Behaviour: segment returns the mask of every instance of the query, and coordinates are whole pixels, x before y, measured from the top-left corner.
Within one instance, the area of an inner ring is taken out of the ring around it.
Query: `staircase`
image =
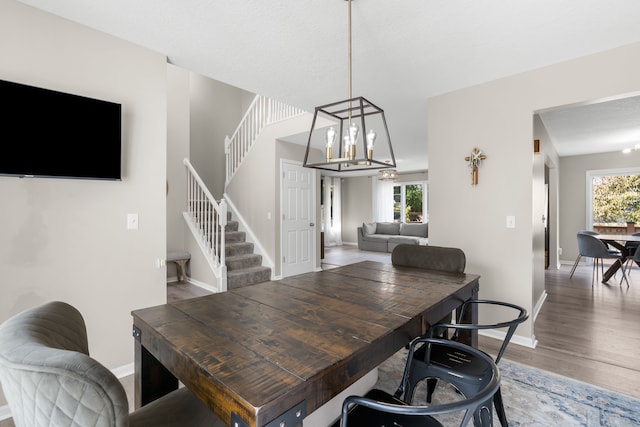
[[[262,266],[262,256],[258,254],[254,254],[254,245],[250,242],[246,242],[246,232],[238,231],[239,225],[238,221],[232,220],[231,212],[227,212],[227,224],[225,234],[225,262],[227,269],[227,289],[232,289],[267,281],[271,280],[271,268]]]
[[[246,233],[239,230],[239,222],[231,220],[231,213],[227,207],[227,202],[224,198],[219,201],[215,199],[187,158],[183,160],[187,171],[187,205],[183,215],[185,221],[217,279],[216,285],[218,292],[271,280],[271,267],[262,266],[263,257],[260,253],[265,254],[265,264],[273,266],[266,253],[257,242],[259,254],[255,254],[254,244],[246,241]],[[225,139],[226,171],[225,189],[242,164],[245,157],[264,128],[269,125],[302,115],[304,111],[265,97],[257,95],[233,135]],[[243,229],[250,230],[251,225],[244,223]]]

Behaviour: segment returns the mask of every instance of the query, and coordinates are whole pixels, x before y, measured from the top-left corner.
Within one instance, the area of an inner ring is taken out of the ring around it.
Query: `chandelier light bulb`
[[[375,142],[377,136],[376,132],[372,129],[370,129],[367,133],[366,140],[367,138],[367,149],[369,150],[373,150]]]
[[[327,129],[326,134],[326,157],[327,161],[331,160],[333,156],[333,145],[335,141],[336,137],[336,133],[335,128],[331,127]]]
[[[336,139],[336,131],[334,127],[331,127],[327,129],[326,134],[326,147],[328,148],[332,148],[334,143]]]
[[[355,145],[356,143],[359,131],[358,126],[354,123],[352,122],[349,127],[349,136],[351,143]]]
[[[367,159],[372,161],[373,157],[373,150],[375,142],[377,136],[376,132],[372,129],[370,129],[367,133],[366,137],[367,145]]]

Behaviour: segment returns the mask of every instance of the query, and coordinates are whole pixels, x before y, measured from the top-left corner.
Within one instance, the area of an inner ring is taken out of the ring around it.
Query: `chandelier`
[[[307,167],[339,172],[356,171],[396,167],[396,163],[383,110],[363,97],[352,97],[352,90],[351,0],[347,0],[348,4],[348,99],[316,107],[307,144],[303,165]],[[312,146],[318,148],[322,153],[322,157],[317,156],[315,161],[310,159],[310,151]]]
[[[640,144],[636,144],[635,146],[630,148],[626,148],[623,150],[621,151],[625,154],[626,154],[639,150],[640,150]]]
[[[383,169],[378,172],[378,179],[382,181],[396,181],[398,178],[398,171],[395,169]]]

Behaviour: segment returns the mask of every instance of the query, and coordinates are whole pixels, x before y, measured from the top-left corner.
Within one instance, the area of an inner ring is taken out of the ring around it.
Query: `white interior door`
[[[282,161],[282,255],[282,273],[283,277],[295,275],[313,271],[313,267],[315,256],[316,225],[314,204],[315,196],[315,170],[303,167],[299,164]]]

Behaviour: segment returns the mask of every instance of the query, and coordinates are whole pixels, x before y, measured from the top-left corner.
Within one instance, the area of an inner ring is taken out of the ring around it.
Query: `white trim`
[[[593,190],[592,188],[593,178],[599,176],[637,175],[640,175],[640,167],[629,167],[625,168],[592,170],[586,170],[586,197],[585,195],[586,202],[586,220],[585,229],[589,230],[593,229],[593,206],[592,202],[593,196]]]
[[[515,344],[524,346],[530,348],[535,348],[537,345],[537,340],[534,335],[530,336],[530,337],[519,335],[514,334],[509,342]],[[479,335],[481,335],[500,340],[504,340],[506,333],[502,331],[494,330],[483,330],[479,331]]]
[[[545,289],[539,299],[536,303],[533,309],[532,321],[534,325],[538,315],[548,295],[546,291]]]
[[[134,363],[132,363],[113,369],[112,372],[118,379],[121,379],[134,374],[135,370],[134,367]]]

